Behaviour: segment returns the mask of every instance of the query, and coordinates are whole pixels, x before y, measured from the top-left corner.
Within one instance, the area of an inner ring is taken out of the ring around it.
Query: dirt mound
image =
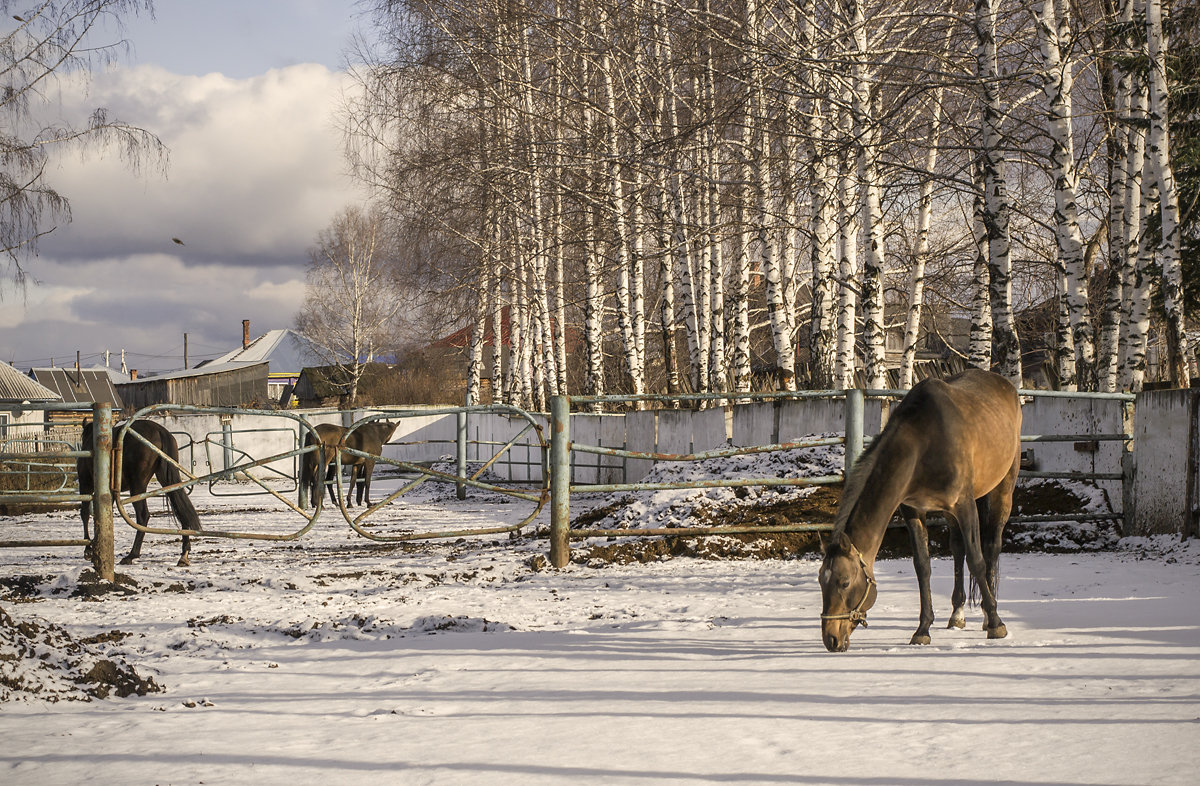
[[[151,678],[143,678],[122,658],[105,657],[100,651],[103,645],[123,640],[128,634],[117,631],[79,640],[58,626],[14,619],[0,607],[0,701],[89,701],[94,698],[139,696],[164,690]]]
[[[630,527],[631,538],[608,538],[607,542],[586,541],[573,551],[573,561],[590,565],[643,563],[683,556],[711,559],[778,559],[820,554],[822,533],[792,532],[699,536],[634,537],[637,527]],[[687,526],[746,526],[786,528],[790,524],[822,524],[832,526],[842,491],[841,484],[808,489],[802,494],[737,489],[727,502],[692,496],[688,501]],[[1118,520],[1100,518],[1088,521],[1010,522],[1005,529],[1003,551],[1049,551],[1062,552],[1110,548],[1121,537]],[[1075,481],[1043,480],[1023,483],[1015,490],[1013,515],[1044,516],[1111,512],[1111,506],[1101,489]],[[572,529],[580,530],[630,519],[629,510],[635,506],[647,508],[647,503],[628,496],[578,516],[572,523]],[[911,557],[909,535],[897,517],[886,534],[880,555],[888,558]],[[928,519],[931,553],[940,556],[950,556],[949,533],[946,520],[935,514]],[[675,516],[680,512],[678,501],[671,504]]]

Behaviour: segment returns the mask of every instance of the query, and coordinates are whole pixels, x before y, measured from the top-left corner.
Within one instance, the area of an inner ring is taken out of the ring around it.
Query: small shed
[[[341,407],[349,392],[349,372],[343,366],[331,365],[307,367],[300,373],[299,378],[291,394],[298,406],[305,408]],[[395,373],[388,365],[380,363],[365,363],[358,387],[360,395]]]
[[[160,404],[171,404],[213,407],[266,407],[269,401],[267,388],[268,364],[263,362],[255,364],[209,364],[199,368],[167,373],[116,385],[117,391],[124,402],[126,412],[131,413],[145,407]]]

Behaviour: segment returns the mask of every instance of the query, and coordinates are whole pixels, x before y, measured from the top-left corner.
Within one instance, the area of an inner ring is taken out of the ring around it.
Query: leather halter
[[[821,614],[820,619],[825,620],[848,620],[853,623],[868,627],[866,619],[867,613],[863,608],[871,594],[872,588],[877,586],[872,573],[867,567],[861,553],[855,548],[853,553],[857,558],[867,580],[867,585],[863,595],[856,607],[850,611],[838,614]]]

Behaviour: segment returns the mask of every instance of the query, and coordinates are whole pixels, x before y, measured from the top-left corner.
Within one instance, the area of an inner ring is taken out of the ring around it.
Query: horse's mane
[[[844,484],[841,500],[834,523],[833,531],[835,535],[844,531],[851,514],[855,507],[876,462],[879,451],[877,447],[882,440],[882,433],[872,440],[864,451],[855,462],[847,476]]]

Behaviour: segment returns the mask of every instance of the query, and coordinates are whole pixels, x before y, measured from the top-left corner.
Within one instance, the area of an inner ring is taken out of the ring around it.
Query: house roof
[[[61,400],[67,403],[109,403],[118,409],[122,407],[122,403],[107,369],[83,369],[77,372],[74,368],[64,367],[53,367],[49,368],[34,368],[30,373],[38,383],[55,392]]]
[[[61,401],[62,397],[59,394],[19,371],[7,363],[0,362],[0,401],[14,402],[35,401],[43,402],[50,401]]]
[[[194,377],[199,377],[241,370],[260,365],[267,365],[266,361],[251,362],[218,363],[212,362],[193,368],[173,371],[142,377],[123,384],[135,385],[139,384]]]
[[[279,329],[269,331],[250,342],[244,349],[240,347],[205,364],[199,368],[218,365],[233,364],[243,365],[264,362],[269,362],[269,374],[275,376],[298,376],[301,370],[311,363],[317,356],[309,340],[302,335],[289,329]]]
[[[452,333],[434,341],[429,346],[433,348],[447,348],[460,349],[469,347],[474,326],[468,325]],[[509,346],[511,339],[510,306],[502,307],[500,339],[501,346]],[[574,349],[582,345],[582,334],[575,326],[568,325],[566,329],[566,339],[569,349]],[[490,317],[485,321],[483,342],[483,346],[494,346],[495,338],[492,321]]]

